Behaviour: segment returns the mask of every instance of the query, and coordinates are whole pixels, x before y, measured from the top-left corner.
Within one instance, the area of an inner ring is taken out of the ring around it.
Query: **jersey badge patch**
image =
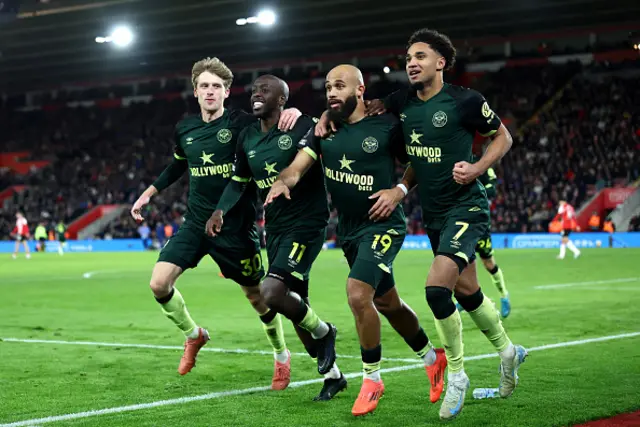
[[[231,141],[232,137],[232,132],[228,129],[222,129],[217,132],[217,137],[218,141],[224,144],[225,144]]]
[[[288,135],[282,135],[278,140],[278,147],[282,150],[287,150],[291,148],[293,143],[292,138]]]
[[[445,126],[447,122],[447,117],[446,113],[442,111],[439,111],[434,114],[432,118],[432,122],[433,126],[437,128],[441,128]]]
[[[379,144],[376,138],[369,136],[364,139],[362,143],[362,149],[367,153],[373,153],[377,151]]]

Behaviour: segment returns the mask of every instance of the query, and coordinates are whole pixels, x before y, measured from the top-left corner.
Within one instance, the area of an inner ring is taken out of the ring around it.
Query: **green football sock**
[[[505,283],[502,270],[497,266],[496,265],[497,270],[496,272],[492,274],[492,279],[494,284],[498,290],[502,298],[506,298],[508,294]]]
[[[311,334],[314,339],[318,339],[324,337],[328,333],[329,329],[328,325],[320,319],[311,307],[307,306],[307,312],[303,319],[299,324],[299,326],[306,330]]]
[[[476,310],[469,312],[469,314],[473,321],[489,340],[499,353],[504,350],[511,344],[511,342],[504,329],[498,313],[492,301],[484,295],[483,303]]]
[[[453,373],[463,371],[463,353],[462,330],[462,324],[459,312],[456,309],[450,316],[444,319],[435,319],[435,326],[444,348],[448,363],[449,372]]]
[[[266,323],[262,323],[265,333],[269,341],[273,348],[275,353],[281,353],[286,350],[286,346],[281,318],[280,314],[276,314],[272,321]],[[268,312],[260,317],[262,317],[268,314]]]
[[[173,294],[170,300],[161,304],[162,310],[167,317],[174,322],[175,325],[189,338],[197,338],[198,327],[191,317],[186,307],[183,297],[176,287],[172,290]]]
[[[378,382],[382,379],[380,378],[381,360],[373,363],[367,363],[363,362],[363,374],[364,378],[367,378]]]

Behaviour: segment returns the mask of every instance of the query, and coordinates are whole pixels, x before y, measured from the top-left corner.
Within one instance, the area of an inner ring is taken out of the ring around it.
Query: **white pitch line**
[[[82,412],[21,421],[0,425],[0,427],[28,427],[34,424],[46,424],[61,421],[65,421],[104,415],[141,410],[164,406],[188,403],[196,401],[208,400],[231,396],[242,395],[270,390],[270,386],[264,386],[210,393],[202,395],[171,399],[141,404],[137,404]],[[528,352],[582,345],[592,343],[640,336],[640,332],[634,332],[614,335],[545,345],[529,348]],[[381,373],[399,372],[424,367],[422,363],[391,368],[381,369]],[[309,380],[292,382],[289,387],[294,388],[324,382],[323,377]],[[472,356],[464,358],[465,362],[498,357],[496,353]],[[361,377],[361,372],[345,374],[345,378],[354,378]]]
[[[598,290],[610,292],[612,291],[629,292],[629,291],[634,292],[640,292],[640,287],[623,287],[615,286],[617,287],[593,286],[587,286],[586,289],[591,290]]]
[[[184,350],[183,346],[158,345],[146,344],[116,343],[77,341],[50,340],[34,339],[22,339],[8,337],[10,338],[0,338],[1,342],[29,343],[40,344],[80,345],[84,346],[113,347],[130,348],[154,349],[171,350]],[[240,349],[229,349],[210,347],[205,346],[200,351],[217,353],[240,354],[252,354],[273,356],[273,351]],[[383,358],[384,361],[392,362],[415,363],[420,359],[416,358]],[[352,359],[361,359],[361,356],[345,355],[338,355],[339,358]],[[299,352],[292,352],[291,355],[294,356],[309,357],[307,353]]]
[[[640,278],[636,277],[631,278],[627,278],[613,279],[594,281],[577,282],[560,284],[553,284],[547,285],[535,286],[534,289],[552,289],[581,286],[596,285],[615,283],[623,283],[640,281]]]

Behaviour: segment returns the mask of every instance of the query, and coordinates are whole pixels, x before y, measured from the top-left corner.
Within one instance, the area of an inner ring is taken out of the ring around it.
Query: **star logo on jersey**
[[[374,153],[378,148],[379,144],[376,138],[369,136],[364,139],[362,145],[363,150],[367,153]]]
[[[268,172],[269,175],[273,174],[277,174],[278,172],[275,168],[275,167],[277,164],[277,162],[270,164],[267,162],[265,162],[265,166],[264,170]]]
[[[202,151],[202,156],[199,158],[202,160],[202,164],[205,165],[208,163],[209,163],[213,165],[214,163],[211,159],[212,155],[213,156],[215,155],[213,153],[209,154],[206,154],[205,151]]]
[[[187,137],[185,141],[186,141],[186,145],[191,145],[193,141],[194,138],[192,137]]]
[[[438,111],[433,115],[432,122],[433,126],[437,128],[440,128],[445,126],[447,122],[447,114],[442,111]]]
[[[352,172],[354,172],[351,167],[351,164],[355,162],[354,160],[349,160],[347,159],[345,154],[343,154],[343,156],[341,160],[339,160],[340,164],[340,169],[346,169]]]
[[[409,135],[411,139],[411,143],[413,144],[413,143],[417,144],[422,145],[420,138],[424,135],[416,133],[415,129],[412,129],[412,133]]]
[[[278,147],[282,150],[287,150],[291,148],[293,143],[292,138],[288,135],[282,135],[278,140]]]
[[[224,144],[225,144],[231,141],[232,137],[232,132],[228,129],[222,129],[217,132],[217,137],[218,141]]]

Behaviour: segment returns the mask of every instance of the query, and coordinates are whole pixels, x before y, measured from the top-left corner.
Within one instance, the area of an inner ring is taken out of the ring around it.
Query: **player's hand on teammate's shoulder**
[[[215,237],[221,230],[223,223],[223,213],[221,209],[216,209],[212,214],[205,226],[205,233],[211,237]]]
[[[150,197],[146,195],[143,194],[137,199],[132,208],[130,212],[134,220],[138,221],[139,222],[143,221],[143,216],[142,218],[141,212],[142,208],[149,203],[150,199]]]
[[[284,182],[280,180],[276,180],[273,184],[266,198],[265,199],[264,206],[266,206],[273,202],[276,199],[282,195],[289,200],[291,199],[290,195],[290,191],[288,187],[284,183]]]
[[[327,110],[321,116],[318,122],[315,127],[315,131],[314,133],[316,137],[324,138],[328,136],[332,133],[337,131],[336,124],[329,120]]]
[[[369,210],[370,220],[376,222],[388,218],[393,212],[399,203],[401,202],[405,195],[403,191],[398,187],[393,187],[395,188],[381,190],[369,196],[369,199],[377,199],[377,200],[373,207]]]
[[[373,100],[369,100],[365,101],[365,115],[370,116],[380,115],[386,113],[386,109],[384,103],[381,99],[375,99]]]
[[[463,185],[469,184],[479,177],[482,173],[481,169],[476,164],[472,164],[465,161],[455,163],[452,173],[453,173],[453,177],[456,183]]]
[[[284,131],[289,131],[293,129],[298,119],[302,115],[301,111],[296,108],[290,108],[283,111],[280,117],[278,125],[279,130]]]

